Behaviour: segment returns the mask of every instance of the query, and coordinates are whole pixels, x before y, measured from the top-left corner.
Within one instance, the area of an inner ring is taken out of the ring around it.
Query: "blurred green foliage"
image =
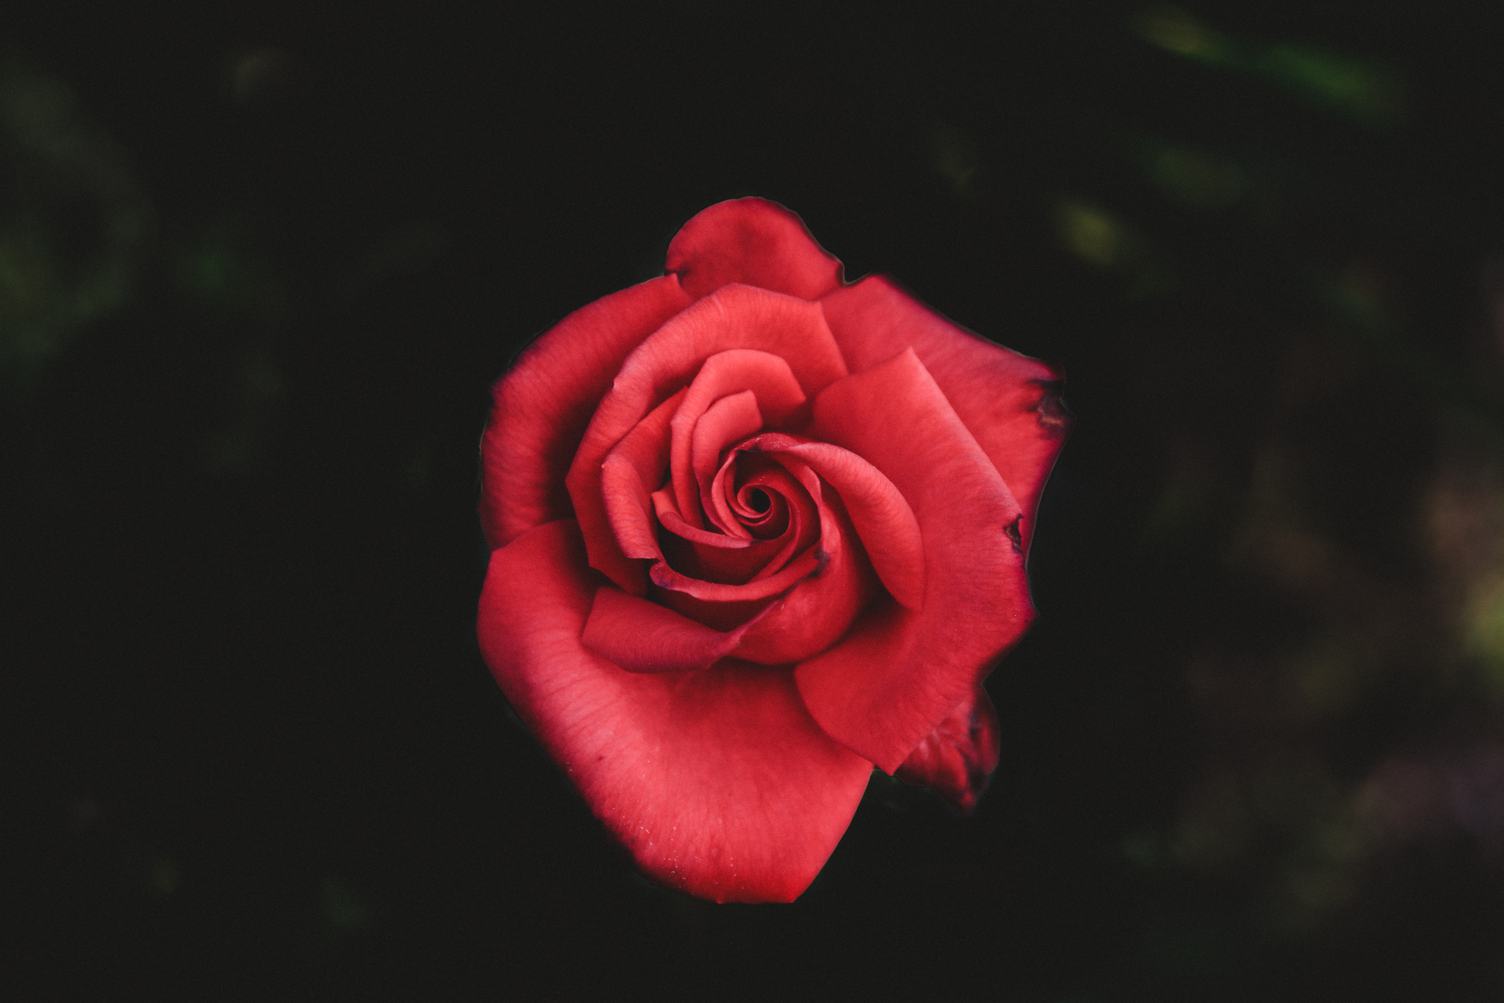
[[[1262,42],[1221,32],[1187,10],[1171,6],[1153,6],[1133,16],[1131,23],[1139,37],[1169,52],[1222,70],[1248,74],[1274,83],[1298,97],[1356,121],[1375,126],[1393,126],[1403,118],[1405,105],[1404,89],[1396,75],[1380,64],[1314,46],[1292,42]]]
[[[154,218],[144,196],[130,173],[121,149],[80,108],[68,84],[14,59],[0,59],[0,152],[11,177],[0,218],[0,378],[11,393],[19,390],[86,325],[123,307],[153,240]]]

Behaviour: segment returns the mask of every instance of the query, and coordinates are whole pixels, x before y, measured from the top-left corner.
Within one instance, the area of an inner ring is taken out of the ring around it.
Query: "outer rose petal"
[[[840,644],[796,668],[796,681],[808,708],[826,732],[891,774],[921,741],[978,684],[998,654],[1018,638],[1033,617],[1022,557],[1006,530],[1020,517],[1017,503],[911,349],[878,366],[830,385],[816,400],[813,437],[842,445],[881,470],[907,499],[918,522],[925,554],[924,598],[917,612],[890,605],[868,614]]]
[[[1065,437],[1067,420],[1054,387],[1060,376],[1046,364],[1000,346],[959,327],[908,295],[885,276],[870,276],[855,284],[836,290],[821,301],[826,317],[853,373],[867,370],[911,346],[1018,500],[1024,517],[1020,529],[1020,546],[1025,546],[1031,537],[1038,498]]]
[[[896,773],[899,778],[931,787],[965,812],[971,812],[985,788],[999,759],[999,727],[995,708],[985,690],[979,686],[973,694],[963,699],[913,751]]]
[[[667,271],[678,275],[686,291],[701,297],[727,284],[740,283],[815,300],[842,284],[842,264],[819,246],[797,215],[779,204],[761,198],[741,198],[712,205],[689,220],[670,243],[666,265]]]
[[[582,635],[582,642],[589,650],[632,672],[664,672],[703,669],[732,652],[737,647],[750,622],[725,633],[690,619],[664,606],[623,592],[610,585],[597,589]]]
[[[594,409],[628,354],[646,337],[691,302],[673,276],[665,276],[613,293],[568,315],[525,350],[511,370],[494,385],[492,414],[481,445],[482,472],[481,521],[490,546],[502,546],[522,531],[571,512],[563,481],[577,444]]]
[[[479,608],[478,633],[481,650],[504,692],[580,790],[590,807],[653,878],[716,901],[791,901],[807,887],[845,831],[866,785],[871,765],[827,738],[808,716],[787,674],[727,661],[701,672],[654,675],[629,673],[582,647],[580,639],[594,590],[575,523],[564,520],[536,527],[493,554]]]

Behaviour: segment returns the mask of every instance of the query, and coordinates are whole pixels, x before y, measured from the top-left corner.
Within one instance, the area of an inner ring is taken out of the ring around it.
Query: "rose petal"
[[[725,454],[720,466],[712,477],[707,498],[703,496],[702,506],[711,517],[711,521],[729,535],[751,539],[752,533],[733,504],[735,500],[735,474],[742,454],[738,449]],[[774,518],[787,516],[787,508],[777,513],[771,507],[763,522]]]
[[[811,713],[829,734],[891,773],[980,680],[998,654],[1019,637],[1033,616],[1022,558],[1006,531],[1021,515],[1016,501],[911,349],[890,360],[832,385],[815,400],[814,436],[848,448],[881,470],[909,502],[918,523],[925,554],[925,595],[917,612],[894,606],[867,614],[839,646],[798,666],[795,679]]]
[[[659,523],[667,531],[688,541],[726,549],[745,549],[755,544],[769,542],[755,540],[750,535],[734,536],[688,524],[679,513],[671,492],[667,489],[660,489],[652,494],[652,500]]]
[[[706,508],[715,514],[715,522],[732,534],[764,539],[783,534],[793,520],[800,519],[804,528],[815,526],[813,498],[818,491],[818,481],[801,486],[797,480],[797,472],[756,455],[755,446],[749,449],[745,443],[726,455],[721,466],[711,479]],[[754,504],[752,492],[760,489],[767,502],[765,506]]]
[[[755,539],[782,540],[786,549],[783,560],[817,541],[823,526],[818,506],[820,486],[817,478],[803,470],[793,470],[770,464],[760,469],[753,469],[745,473],[731,501],[732,512],[749,527]],[[751,499],[755,492],[767,500],[766,507],[759,510]]]
[[[842,518],[831,511],[829,503],[822,498],[819,503],[821,530],[818,555],[824,559],[816,571],[781,598],[773,602],[758,618],[748,623],[733,656],[768,665],[790,664],[811,656],[829,647],[844,635],[872,594],[872,574],[859,549],[854,546],[851,534],[841,529]]]
[[[729,654],[737,647],[749,624],[727,631],[716,630],[653,602],[624,593],[612,586],[597,588],[582,636],[582,643],[595,653],[632,672],[670,672],[703,669]]]
[[[875,570],[890,593],[901,605],[917,609],[924,592],[924,557],[918,522],[903,495],[883,473],[855,453],[828,443],[812,442],[774,433],[750,439],[744,449],[765,451],[771,455],[793,457],[805,464],[838,493]]]
[[[749,540],[749,549],[771,544],[776,550],[757,549],[755,553],[770,555],[761,567],[748,576],[741,577],[745,562],[740,559],[724,563],[708,552],[700,555],[709,574],[700,576],[716,581],[749,581],[763,579],[780,572],[795,554],[807,549],[820,538],[823,516],[816,503],[820,490],[818,479],[804,465],[792,463],[786,468],[756,457],[760,464],[749,471],[737,471],[743,477],[737,490],[732,491],[733,473],[742,454],[739,450],[728,455],[712,481],[711,510],[717,513],[716,523],[727,526],[740,535],[726,538]],[[749,506],[748,499],[751,491],[760,491],[769,499],[766,509],[759,512]]]
[[[755,535],[766,538],[767,534],[780,533],[787,524],[788,499],[800,496],[798,491],[778,491],[776,485],[780,479],[776,470],[763,470],[741,482],[729,499],[729,505],[739,522]]]
[[[844,362],[827,328],[819,306],[769,291],[728,285],[678,314],[642,342],[625,361],[588,425],[566,479],[569,494],[592,564],[622,588],[633,592],[640,584],[635,563],[623,555],[609,526],[600,490],[602,462],[609,450],[664,398],[684,385],[706,358],[737,347],[758,349],[783,358],[808,397],[846,374]]]
[[[762,540],[729,536],[687,525],[673,508],[667,490],[661,490],[652,496],[661,526],[671,535],[664,537],[665,560],[673,567],[693,578],[726,583],[744,583],[757,575],[776,558],[783,557],[780,567],[787,559],[783,552],[785,541],[778,538]]]
[[[493,408],[481,445],[482,485],[480,516],[490,546],[502,546],[525,529],[569,514],[570,506],[562,481],[593,410],[629,353],[648,335],[691,302],[673,276],[666,276],[611,294],[570,314],[530,345],[493,388]]]
[[[706,359],[687,391],[672,420],[670,466],[672,481],[679,511],[690,523],[700,521],[701,510],[697,479],[691,456],[693,437],[696,427],[711,406],[725,396],[742,391],[753,392],[760,415],[775,427],[788,419],[807,399],[785,360],[765,352],[746,349],[736,349],[717,353]]]
[[[998,721],[995,707],[985,690],[979,687],[973,694],[963,699],[913,751],[895,774],[901,779],[931,787],[964,812],[972,811],[996,768],[1000,750]]]
[[[649,575],[656,586],[703,601],[740,604],[765,600],[785,592],[806,577],[819,574],[829,555],[814,545],[828,527],[817,501],[820,490],[818,479],[802,464],[792,470],[766,463],[746,476],[741,489],[762,489],[771,499],[768,512],[778,514],[778,524],[767,524],[768,535],[721,538],[726,541],[745,540],[745,548],[719,546],[698,540],[691,542],[689,551],[676,547],[673,556],[682,558],[654,565]],[[726,473],[737,461],[732,454],[714,480],[718,494],[725,492]],[[662,513],[669,504],[660,492],[653,497]]]
[[[649,589],[648,598],[689,618],[721,631],[731,631],[750,621],[766,610],[778,597],[773,597],[745,602],[701,600],[684,592],[654,587]]]
[[[480,605],[478,631],[481,650],[507,697],[582,793],[591,808],[651,876],[696,895],[720,901],[791,901],[809,885],[846,829],[867,782],[871,765],[827,738],[808,716],[786,673],[726,662],[701,672],[653,675],[629,673],[585,649],[579,641],[594,591],[575,524],[563,521],[540,526],[493,553]]]
[[[796,214],[776,203],[758,198],[741,198],[712,205],[689,220],[670,243],[667,256],[667,271],[678,275],[685,289],[695,296],[704,296],[724,285],[741,283],[813,300],[838,287],[842,280],[842,263],[821,248]]]
[[[669,432],[671,418],[685,395],[683,390],[658,406],[614,447],[602,465],[600,486],[608,520],[623,555],[636,559],[658,559],[662,558],[651,513],[650,492],[663,482],[669,461]],[[645,588],[645,573],[638,571],[632,592],[639,595]]]
[[[820,571],[823,558],[817,548],[810,548],[795,558],[776,573],[741,584],[708,581],[683,574],[662,561],[652,565],[649,574],[652,583],[662,589],[683,593],[703,601],[730,603],[749,603],[773,597],[795,586],[801,580]]]
[[[870,276],[855,284],[836,290],[822,301],[826,316],[853,373],[867,370],[911,346],[1022,507],[1020,546],[1025,548],[1032,534],[1038,498],[1065,438],[1067,419],[1058,395],[1059,374],[1046,364],[993,343],[957,325],[923,305],[884,276]]]
[[[713,404],[695,426],[691,444],[691,465],[699,491],[700,505],[708,519],[725,533],[727,527],[720,522],[717,510],[704,502],[709,497],[711,482],[723,455],[730,446],[762,429],[764,421],[755,395],[749,390],[724,397]]]

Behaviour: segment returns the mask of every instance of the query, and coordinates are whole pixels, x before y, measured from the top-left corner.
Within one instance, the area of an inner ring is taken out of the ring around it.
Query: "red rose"
[[[479,644],[504,693],[569,775],[592,809],[654,878],[715,901],[792,901],[809,885],[846,829],[874,767],[929,783],[968,807],[997,761],[996,717],[981,684],[999,654],[1016,641],[1033,618],[1024,562],[1038,496],[1062,439],[1065,424],[1048,366],[979,338],[932,312],[882,276],[845,285],[840,263],[817,245],[796,216],[770,201],[743,198],[704,209],[669,244],[666,274],[577,310],[536,341],[494,388],[494,410],[482,443],[482,524],[493,551],[479,609]]]

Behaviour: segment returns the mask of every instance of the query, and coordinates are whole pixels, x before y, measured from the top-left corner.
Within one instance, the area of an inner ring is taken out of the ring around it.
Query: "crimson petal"
[[[582,642],[587,648],[632,672],[667,672],[703,669],[732,652],[738,645],[750,622],[732,630],[723,632],[690,619],[662,605],[622,592],[610,585],[597,589],[582,635]]]
[[[779,566],[785,563],[788,555],[783,553],[785,542],[782,538],[760,539],[729,536],[691,526],[684,522],[677,512],[667,490],[660,490],[652,495],[660,524],[667,534],[663,541],[666,560],[674,567],[695,578],[728,583],[744,583],[766,569],[775,558],[781,558]]]
[[[678,314],[644,340],[626,359],[585,430],[565,483],[587,547],[591,564],[623,588],[634,592],[641,587],[636,563],[622,553],[610,528],[601,495],[601,464],[610,449],[664,398],[685,385],[705,358],[735,348],[754,348],[779,356],[786,362],[807,397],[847,374],[844,362],[818,305],[765,290],[736,285],[724,287]]]
[[[780,424],[805,402],[806,397],[786,362],[777,356],[761,351],[740,349],[721,352],[707,358],[687,390],[671,422],[670,474],[680,514],[692,522],[698,521],[700,513],[699,485],[692,463],[692,441],[698,424],[714,404],[728,395],[749,391],[754,395],[758,412],[768,423]]]
[[[916,612],[898,606],[864,617],[841,645],[798,666],[795,680],[813,716],[828,733],[890,774],[980,680],[998,654],[1020,637],[1033,615],[1022,558],[1006,530],[1020,517],[1019,505],[911,349],[886,362],[830,386],[815,401],[815,436],[850,449],[883,472],[909,502],[918,523],[925,554],[924,599]]]
[[[660,489],[652,494],[652,500],[660,525],[669,532],[687,541],[730,550],[746,549],[758,542],[749,536],[733,536],[694,526],[683,519],[678,511],[676,502],[668,489]]]
[[[901,779],[931,787],[964,812],[972,811],[997,766],[1000,748],[998,719],[994,705],[985,690],[979,686],[973,694],[963,699],[913,751],[895,774]]]
[[[691,465],[699,491],[700,507],[709,521],[724,532],[730,531],[717,506],[705,502],[710,494],[711,483],[722,455],[732,444],[759,431],[764,423],[755,395],[749,390],[722,398],[710,407],[695,427],[691,444]]]
[[[1032,533],[1038,498],[1065,438],[1067,420],[1056,390],[1060,376],[1046,364],[993,343],[957,325],[926,307],[884,276],[870,276],[857,283],[837,290],[822,301],[827,319],[853,373],[869,369],[911,346],[1016,498],[1021,506],[1020,547],[1026,547]]]
[[[703,296],[727,284],[740,283],[815,300],[839,286],[842,280],[841,263],[819,246],[797,215],[779,204],[761,198],[741,198],[712,205],[687,221],[669,245],[666,270],[678,275],[685,289],[693,296]]]
[[[673,276],[665,276],[613,293],[570,314],[526,348],[510,371],[494,384],[492,413],[481,446],[482,484],[480,516],[490,546],[501,546],[526,529],[570,514],[570,504],[562,485],[576,446],[595,406],[629,353],[648,335],[691,302]]]
[[[776,600],[754,620],[748,622],[733,655],[764,664],[789,664],[810,656],[830,646],[846,632],[871,595],[872,581],[869,566],[853,543],[851,534],[841,528],[844,520],[833,512],[828,501],[821,496],[817,479],[807,468],[804,472],[819,510],[820,534],[817,570],[784,596]]]
[[[684,594],[703,601],[727,603],[751,603],[770,598],[787,591],[804,579],[821,570],[822,558],[815,548],[809,548],[774,573],[741,584],[714,582],[691,577],[677,571],[661,561],[652,565],[649,572],[652,583],[662,589]]]
[[[778,456],[791,456],[805,464],[838,493],[878,575],[890,593],[902,606],[918,608],[924,589],[924,556],[918,522],[901,492],[882,472],[858,455],[829,443],[805,441],[774,433],[755,438],[744,447],[766,451]]]
[[[591,808],[651,876],[696,895],[720,901],[792,901],[809,885],[846,829],[867,782],[871,765],[829,739],[811,720],[786,674],[726,661],[699,673],[632,674],[582,647],[580,637],[594,594],[576,524],[561,520],[535,528],[493,553],[480,605],[477,631],[481,649],[505,694],[578,788]]]
[[[681,391],[658,406],[611,450],[601,468],[601,490],[607,517],[621,551],[627,557],[637,559],[657,559],[662,557],[651,516],[650,491],[663,480],[669,459],[669,429],[672,416],[685,394]],[[630,589],[635,595],[645,591],[645,578],[640,570]]]

